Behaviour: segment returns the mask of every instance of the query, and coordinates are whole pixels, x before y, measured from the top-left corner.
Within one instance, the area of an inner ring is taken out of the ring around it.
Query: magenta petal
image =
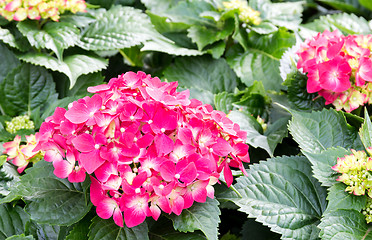
[[[80,160],[82,167],[86,170],[88,174],[91,174],[106,161],[99,156],[99,151],[93,151],[89,153],[82,153],[78,156],[80,156]]]
[[[180,181],[184,182],[186,184],[190,183],[195,180],[197,174],[197,170],[195,164],[192,162],[191,162],[179,173],[180,175]]]
[[[227,164],[225,164],[223,171],[224,176],[227,186],[230,187],[233,181],[232,171],[231,170]]]
[[[79,170],[73,170],[68,177],[68,181],[73,182],[84,182],[86,177],[86,174],[84,169],[80,168]]]
[[[119,227],[123,227],[124,226],[123,217],[122,213],[119,208],[115,208],[113,215],[113,217],[115,224],[119,226]]]
[[[91,181],[90,190],[90,199],[94,206],[96,206],[104,199],[106,195],[102,189],[102,184],[95,178],[91,176],[90,177]]]
[[[156,149],[159,155],[160,156],[165,155],[169,153],[173,150],[174,143],[173,140],[164,134],[159,134],[161,135],[157,135],[154,140]]]
[[[117,203],[114,199],[108,198],[104,198],[106,199],[101,200],[99,204],[97,206],[96,211],[98,216],[104,219],[109,219],[113,214],[115,209],[119,207]]]
[[[227,156],[233,149],[227,141],[221,138],[220,137],[217,141],[217,143],[212,146],[213,152],[214,153],[220,156]]]
[[[68,177],[71,172],[73,171],[74,165],[65,160],[57,160],[53,162],[54,169],[55,168],[53,173],[58,177],[60,178],[64,178]]]
[[[89,115],[90,113],[87,106],[85,104],[81,103],[77,103],[73,105],[72,108],[67,111],[65,115],[66,118],[73,123],[78,124],[86,122],[89,118]]]
[[[172,210],[176,215],[180,215],[182,211],[184,208],[184,200],[181,196],[177,196],[179,197],[175,197],[177,198],[173,200],[172,209]]]
[[[72,143],[74,146],[78,151],[86,153],[95,150],[95,142],[92,135],[85,133],[82,134],[72,139]]]
[[[173,180],[174,180],[175,174],[176,174],[175,170],[176,168],[174,163],[170,161],[164,161],[160,168],[160,173],[162,177],[164,180],[169,182]]]

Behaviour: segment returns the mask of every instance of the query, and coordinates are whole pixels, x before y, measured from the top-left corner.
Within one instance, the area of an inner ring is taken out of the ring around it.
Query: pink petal
[[[159,134],[161,135],[156,135],[154,140],[156,149],[158,153],[159,156],[165,155],[169,153],[173,150],[174,143],[173,140],[164,134]]]
[[[186,184],[190,183],[195,180],[197,174],[197,170],[195,164],[192,162],[191,162],[183,169],[182,170],[179,174],[180,174],[180,179],[178,179]]]
[[[85,104],[81,103],[76,103],[66,112],[65,116],[68,120],[75,124],[78,124],[86,122],[90,117],[90,115],[89,117],[90,112],[88,108]]]
[[[71,182],[84,182],[86,177],[86,173],[84,169],[82,168],[77,169],[79,170],[73,170],[68,177],[68,181]]]
[[[79,151],[85,153],[91,152],[91,151],[95,150],[95,142],[93,136],[89,134],[85,133],[82,134],[76,137],[71,141],[75,148]]]
[[[82,167],[86,170],[88,174],[91,174],[106,161],[99,156],[99,151],[93,151],[89,153],[82,153],[79,155],[80,159],[79,158]]]
[[[90,190],[90,199],[94,206],[96,206],[100,203],[102,199],[104,199],[106,195],[104,191],[102,189],[102,184],[95,178],[91,176],[90,177],[91,181]]]
[[[166,161],[165,163],[164,161],[160,168],[160,173],[163,179],[168,182],[173,181],[176,173],[176,168],[175,164],[171,161]]]
[[[53,173],[58,177],[61,178],[65,178],[69,176],[69,175],[72,171],[74,167],[71,163],[65,160],[57,160],[52,162],[54,167],[55,168]]]
[[[221,138],[220,137],[217,141],[217,143],[212,146],[213,152],[214,153],[220,156],[227,156],[233,149],[227,141]]]
[[[106,199],[101,200],[99,204],[97,206],[96,211],[98,216],[104,219],[109,219],[113,214],[115,209],[119,207],[117,203],[114,199],[108,198],[104,198]]]
[[[119,226],[119,227],[123,227],[124,225],[123,219],[123,215],[119,208],[120,207],[116,208],[115,209],[113,215],[113,217],[115,224]]]

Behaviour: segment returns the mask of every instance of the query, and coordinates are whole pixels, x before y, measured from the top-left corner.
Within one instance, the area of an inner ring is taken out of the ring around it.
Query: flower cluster
[[[253,9],[249,6],[248,5],[247,1],[243,0],[229,0],[231,1],[223,2],[223,6],[227,9],[238,9],[239,13],[239,20],[247,24],[259,25],[261,23],[260,12]]]
[[[26,136],[26,144],[21,144],[21,136],[17,135],[13,141],[7,142],[3,144],[4,154],[8,154],[7,160],[12,162],[16,166],[18,167],[17,170],[21,174],[27,166],[28,166],[29,162],[37,162],[43,158],[43,153],[40,151],[34,151],[37,143],[37,135],[33,135]]]
[[[28,18],[32,20],[46,19],[50,18],[54,21],[59,21],[60,15],[66,11],[69,11],[73,13],[80,12],[84,12],[86,8],[86,4],[84,0],[0,0],[0,14],[8,20],[22,21]]]
[[[343,109],[349,112],[368,102],[372,103],[372,61],[371,57],[372,43],[372,35],[354,35],[344,36],[337,30],[330,32],[326,30],[310,40],[306,40],[297,53],[299,57],[297,68],[302,70],[306,73],[308,78],[307,85],[307,92],[312,93],[316,92],[321,96],[325,98],[327,104],[333,104],[337,110]]]
[[[340,173],[342,173],[337,180],[344,183],[349,186],[344,190],[353,194],[358,196],[363,195],[367,192],[368,196],[372,198],[372,158],[368,156],[366,152],[360,151],[351,150],[353,154],[344,156],[346,157],[337,159],[337,164],[331,168]],[[372,152],[372,148],[366,149],[370,155]]]
[[[86,97],[70,104],[68,110],[60,108],[41,125],[38,145],[36,149],[45,151],[45,160],[53,163],[55,175],[61,178],[67,178],[72,182],[84,181],[86,172],[90,175],[91,181],[90,194],[92,203],[96,206],[97,215],[106,220],[112,216],[117,225],[124,226],[123,218],[128,228],[142,223],[148,215],[156,220],[162,212],[180,214],[182,210],[191,207],[194,201],[205,202],[207,197],[214,198],[214,184],[218,182],[222,171],[228,187],[232,184],[233,178],[230,167],[238,168],[246,174],[242,161],[249,162],[248,147],[245,143],[246,134],[222,112],[213,110],[211,106],[194,99],[189,100],[189,91],[176,92],[177,82],[165,83],[142,72],[129,72],[110,80],[108,84],[88,88],[89,92],[96,93],[91,97]]]
[[[372,222],[372,198],[367,198],[366,205],[362,210],[362,213],[365,217],[367,224],[371,222]]]
[[[12,118],[10,122],[9,121],[5,121],[6,127],[6,131],[8,131],[10,133],[15,133],[19,130],[24,129],[33,129],[35,128],[34,123],[27,114],[22,116],[19,116]]]

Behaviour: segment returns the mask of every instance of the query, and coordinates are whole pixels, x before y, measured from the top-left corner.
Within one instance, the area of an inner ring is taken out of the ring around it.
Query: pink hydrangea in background
[[[44,159],[53,163],[55,176],[66,178],[71,182],[84,182],[87,173],[91,179],[90,198],[96,209],[98,216],[105,219],[112,217],[117,225],[131,227],[141,224],[148,216],[157,220],[162,212],[179,215],[183,210],[192,206],[194,202],[205,202],[207,197],[214,198],[214,184],[218,183],[222,172],[228,187],[234,182],[231,167],[240,169],[246,175],[243,162],[249,162],[248,146],[245,142],[247,133],[240,130],[239,124],[234,123],[222,112],[213,110],[211,106],[194,99],[189,100],[189,91],[176,92],[177,82],[165,83],[142,72],[129,72],[110,80],[108,84],[88,88],[88,92],[95,93],[92,97],[85,97],[70,104],[67,110],[63,108],[57,108],[52,116],[48,117],[39,130],[35,152],[41,151],[45,154]]]
[[[46,19],[50,19],[54,21],[59,21],[60,15],[66,11],[69,11],[73,13],[80,12],[84,12],[86,8],[86,4],[84,0],[0,0],[0,14],[8,20],[22,21],[28,18],[32,20]]]
[[[306,73],[308,78],[307,85],[307,92],[312,93],[316,92],[321,96],[325,98],[327,104],[333,104],[337,110],[343,109],[349,113],[362,105],[372,102],[372,62],[371,58],[372,42],[372,35],[354,35],[344,36],[337,30],[330,32],[326,30],[313,38],[306,40],[297,53],[299,57],[297,68],[302,70]]]

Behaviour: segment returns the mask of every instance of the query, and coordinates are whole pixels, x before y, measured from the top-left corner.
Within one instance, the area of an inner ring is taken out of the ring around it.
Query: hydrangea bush
[[[366,0],[349,1],[209,0],[124,0],[48,1],[0,0],[0,53],[4,60],[0,62],[0,168],[0,239],[131,240],[216,239],[372,239],[371,156],[372,140],[371,105],[371,31],[372,5]]]

